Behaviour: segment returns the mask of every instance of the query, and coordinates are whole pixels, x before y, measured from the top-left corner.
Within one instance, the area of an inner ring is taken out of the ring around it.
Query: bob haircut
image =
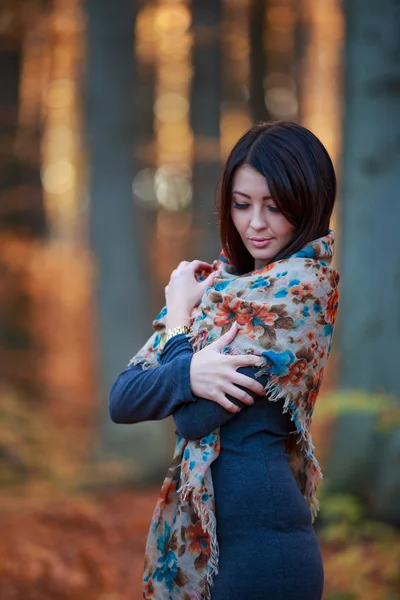
[[[299,250],[306,244],[327,234],[336,196],[336,178],[334,168],[328,152],[318,138],[310,130],[293,122],[278,121],[256,124],[240,138],[233,148],[227,160],[219,187],[219,224],[222,247],[239,275],[254,270],[254,259],[244,245],[231,217],[232,191],[233,180],[236,170],[243,165],[251,166],[266,178],[271,195],[277,207],[288,221],[296,227],[297,236],[269,262],[287,258]]]

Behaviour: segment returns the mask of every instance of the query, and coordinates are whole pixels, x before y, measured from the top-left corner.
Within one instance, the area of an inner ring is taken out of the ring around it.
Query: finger
[[[242,387],[246,388],[254,393],[259,396],[265,396],[265,389],[263,385],[259,382],[251,377],[242,374],[235,371],[230,378],[231,383],[242,386]]]
[[[238,326],[235,320],[232,325],[230,329],[223,335],[214,342],[211,344],[213,345],[215,350],[219,351],[223,349],[223,348],[231,343],[238,331]]]
[[[206,288],[212,286],[217,276],[217,272],[213,272],[204,280],[203,284],[204,288]]]
[[[254,400],[252,396],[245,391],[233,384],[229,383],[224,388],[224,392],[234,398],[245,404],[250,405],[254,404]]]
[[[177,269],[177,270],[181,270],[186,267],[186,266],[190,264],[189,261],[181,261],[178,266]]]
[[[241,408],[232,402],[222,393],[217,395],[216,397],[213,401],[217,403],[228,411],[232,413],[235,413],[240,412]]]
[[[232,365],[236,369],[242,366],[261,366],[265,364],[262,357],[252,354],[245,355],[233,355],[235,356],[230,355],[228,358]]]
[[[206,262],[198,260],[194,260],[190,263],[190,267],[193,272],[194,272],[200,269],[205,269],[209,270],[212,269],[212,265]]]

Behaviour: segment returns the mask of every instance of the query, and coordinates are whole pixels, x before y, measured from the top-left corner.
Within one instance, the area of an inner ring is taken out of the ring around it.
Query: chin
[[[248,248],[248,250],[252,257],[256,259],[266,259],[266,260],[272,257],[276,254],[276,251],[269,248],[267,249],[260,249]]]

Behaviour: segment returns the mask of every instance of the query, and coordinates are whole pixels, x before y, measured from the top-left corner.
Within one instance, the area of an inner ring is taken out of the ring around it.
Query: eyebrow
[[[246,198],[251,199],[251,196],[248,195],[242,192],[235,190],[231,193],[236,194],[237,194]],[[263,200],[269,199],[273,200],[272,196],[270,195],[268,195],[263,197]]]

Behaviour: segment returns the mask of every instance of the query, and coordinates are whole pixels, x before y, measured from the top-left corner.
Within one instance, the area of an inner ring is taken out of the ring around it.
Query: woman
[[[310,131],[292,122],[257,124],[238,141],[227,160],[220,189],[220,228],[223,251],[214,266],[198,261],[180,263],[166,288],[166,306],[154,321],[154,334],[115,382],[110,395],[110,416],[117,423],[134,423],[173,415],[178,433],[175,454],[155,510],[146,547],[143,597],[161,600],[189,599],[238,600],[247,597],[253,600],[321,600],[323,588],[323,568],[318,541],[311,525],[319,506],[315,494],[322,477],[314,452],[310,431],[312,415],[330,348],[338,301],[338,275],[331,267],[335,234],[328,228],[337,190],[333,165],[323,145]]]

